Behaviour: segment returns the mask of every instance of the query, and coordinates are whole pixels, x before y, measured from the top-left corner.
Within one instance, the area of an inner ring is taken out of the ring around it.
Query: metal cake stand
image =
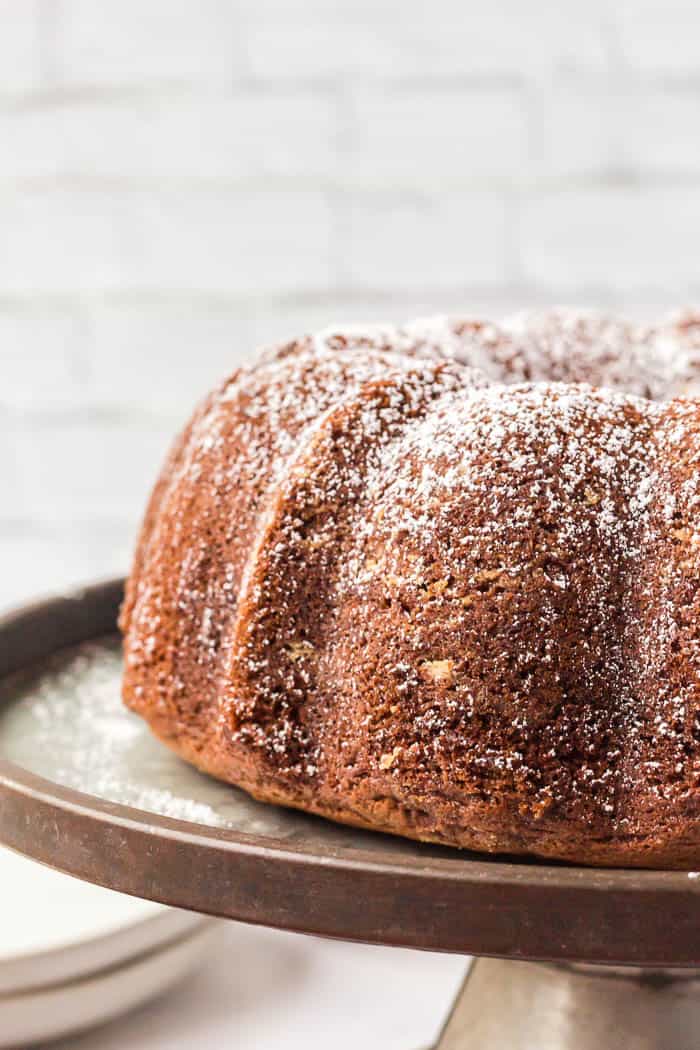
[[[486,1050],[609,1050],[696,1050],[700,1044],[700,880],[697,873],[594,869],[492,859],[343,828],[303,814],[258,804],[240,792],[202,776],[167,751],[119,701],[120,658],[114,631],[122,584],[117,580],[22,609],[0,619],[0,842],[57,869],[119,891],[208,914],[287,929],[364,942],[477,955],[437,1046]]]

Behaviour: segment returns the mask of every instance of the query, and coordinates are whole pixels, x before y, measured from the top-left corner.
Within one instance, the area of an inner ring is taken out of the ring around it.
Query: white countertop
[[[190,1050],[294,1050],[378,1048],[382,1050],[417,1050],[432,1044],[465,971],[465,960],[454,956],[356,945],[228,923],[208,964],[179,987],[135,1013],[92,1032],[55,1044],[57,1050]]]

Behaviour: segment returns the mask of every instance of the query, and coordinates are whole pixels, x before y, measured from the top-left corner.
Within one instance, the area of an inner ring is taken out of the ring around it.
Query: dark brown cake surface
[[[501,324],[439,319],[404,326],[329,330],[265,353],[221,385],[201,406],[171,452],[147,510],[122,613],[126,665],[123,697],[171,747],[202,769],[259,797],[365,827],[477,850],[558,858],[582,863],[679,867],[700,862],[700,399],[700,321],[690,314],[650,327],[560,311],[517,317]]]

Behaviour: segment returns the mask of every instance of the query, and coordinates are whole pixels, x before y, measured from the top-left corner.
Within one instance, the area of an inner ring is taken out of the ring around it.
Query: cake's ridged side
[[[206,401],[175,446],[156,487],[141,535],[122,613],[125,659],[124,699],[128,705],[146,716],[160,736],[198,763],[216,732],[218,701],[222,686],[222,669],[228,666],[227,646],[237,611],[241,586],[270,505],[274,503],[288,463],[298,454],[319,416],[348,397],[365,382],[401,365],[394,356],[371,351],[338,357],[317,352],[305,341],[286,349],[284,358],[238,372]]]
[[[582,846],[604,850],[615,834],[615,787],[621,740],[620,702],[634,670],[623,654],[621,604],[634,564],[640,520],[630,513],[630,499],[647,468],[643,450],[650,425],[639,403],[624,398],[612,404],[591,390],[532,389],[480,392],[472,398],[441,401],[423,423],[409,429],[370,489],[360,560],[369,570],[358,575],[352,563],[340,591],[332,661],[344,684],[340,734],[351,742],[352,767],[341,770],[335,792],[372,820],[391,823],[405,833],[502,851],[562,854]]]
[[[634,613],[628,620],[629,657],[636,669],[633,704],[629,705],[624,766],[620,779],[619,830],[634,839],[642,861],[647,850],[653,856],[661,850],[679,862],[697,857],[700,843],[700,651],[700,539],[697,528],[700,517],[700,403],[676,401],[664,408],[649,443],[649,457],[653,465],[650,508],[634,581],[630,584]]]
[[[260,793],[275,787],[310,792],[319,802],[328,797],[329,780],[338,762],[337,713],[347,700],[339,691],[327,659],[336,629],[337,584],[345,563],[355,558],[360,516],[364,513],[368,473],[390,446],[446,392],[462,388],[467,376],[448,364],[416,364],[369,381],[321,417],[285,473],[249,561],[228,646],[231,656],[221,694],[220,742],[213,771],[230,778],[233,769],[248,788]]]
[[[197,638],[196,630],[188,635],[193,625],[181,615],[185,594],[191,589],[191,581],[183,582],[180,569],[183,549],[187,547],[181,513],[173,517],[173,512],[191,500],[187,479],[195,461],[194,449],[198,448],[215,408],[216,398],[214,393],[202,403],[172,447],[152,493],[140,532],[120,614],[120,625],[124,638],[125,672],[123,682],[123,696],[127,705],[149,717],[166,739],[178,738],[191,727],[196,732],[198,727],[191,718],[183,717],[181,698],[185,692],[196,697],[200,689],[199,672],[202,662],[197,645],[194,657],[188,658],[187,638]]]
[[[679,865],[700,856],[698,680],[700,409],[694,401],[659,404],[607,390],[565,384],[498,385],[515,380],[588,377],[655,398],[694,387],[699,369],[700,324],[691,316],[655,329],[550,313],[496,325],[465,321],[322,333],[272,352],[222,386],[201,408],[170,456],[147,513],[124,606],[125,698],[180,755],[258,796],[362,826],[482,850],[531,854],[604,864]],[[462,366],[481,367],[489,382]]]

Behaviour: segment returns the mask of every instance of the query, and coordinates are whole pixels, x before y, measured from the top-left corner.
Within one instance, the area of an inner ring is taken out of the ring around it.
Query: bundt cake
[[[262,799],[361,827],[458,847],[603,865],[682,867],[700,863],[700,399],[700,316],[686,315],[652,327],[562,311],[518,317],[500,324],[440,319],[396,327],[331,329],[269,351],[225,381],[199,408],[171,451],[147,509],[121,615],[125,655],[124,698],[160,738],[197,767]]]

